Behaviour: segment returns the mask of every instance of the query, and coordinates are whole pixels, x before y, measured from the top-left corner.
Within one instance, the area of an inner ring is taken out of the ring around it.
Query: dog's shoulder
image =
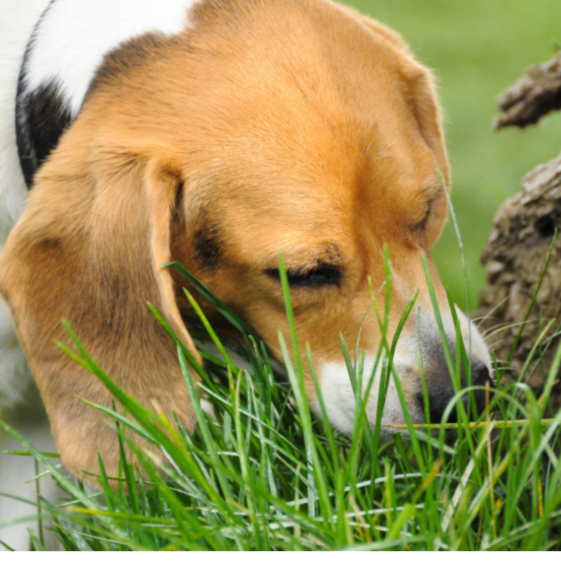
[[[92,81],[107,55],[125,43],[149,32],[167,36],[179,33],[189,25],[188,12],[195,0],[90,0],[52,0],[35,27],[29,42],[19,78],[16,113],[18,150],[26,182],[30,186],[36,171],[56,146],[62,134],[78,115]]]

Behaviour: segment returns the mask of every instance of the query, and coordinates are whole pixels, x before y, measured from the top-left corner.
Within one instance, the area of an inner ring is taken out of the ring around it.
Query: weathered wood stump
[[[502,113],[494,119],[493,126],[495,130],[514,125],[523,128],[528,125],[537,123],[540,118],[551,111],[561,109],[561,50],[552,59],[544,64],[530,67],[520,79],[497,98],[497,105]]]
[[[520,192],[505,202],[496,214],[490,235],[482,256],[482,263],[486,266],[488,283],[480,295],[480,308],[475,316],[482,318],[482,329],[490,334],[488,340],[499,360],[506,362],[536,292],[556,229],[561,229],[561,155],[549,163],[539,166],[524,178]],[[558,333],[561,320],[561,234],[557,239],[537,297],[522,336],[505,375],[512,381],[517,379],[537,340],[550,320],[555,320],[534,356],[525,381],[538,392],[543,384],[560,341]],[[540,117],[552,110],[561,108],[561,51],[550,62],[529,69],[523,77],[498,98],[498,104],[503,113],[493,121],[496,129],[511,125],[522,127],[538,121]],[[553,403],[561,407],[561,383],[554,388]]]

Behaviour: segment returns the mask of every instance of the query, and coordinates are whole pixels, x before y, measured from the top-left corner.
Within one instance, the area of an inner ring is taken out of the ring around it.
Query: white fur
[[[26,46],[36,22],[47,5],[49,0],[27,0],[23,3],[12,0],[0,0],[0,56],[0,252],[3,247],[10,231],[21,213],[27,193],[24,179],[20,167],[16,143],[15,120],[15,103],[18,77]],[[5,303],[0,299],[0,411],[13,404],[28,386],[31,379],[14,331],[10,315]]]
[[[0,419],[2,411],[10,409],[21,404],[22,396],[32,382],[31,374],[24,354],[19,344],[12,322],[10,313],[8,308],[4,301],[0,298]]]
[[[338,363],[326,363],[320,370],[321,378],[321,391],[330,423],[344,434],[352,435],[355,421],[355,408],[356,400],[347,368],[344,362]],[[362,376],[362,392],[364,398],[373,376],[373,379],[365,412],[370,425],[374,427],[376,420],[383,359],[379,361],[378,367],[374,372],[375,356],[370,355],[365,358]],[[401,417],[401,407],[394,379],[390,378],[382,419],[382,425],[397,424]],[[319,405],[314,405],[316,414],[320,414]]]
[[[56,0],[41,25],[29,59],[28,74],[28,89],[33,89],[50,79],[55,78],[68,98],[73,116],[78,113],[91,81],[106,54],[125,41],[148,32],[157,32],[169,35],[180,33],[189,24],[187,12],[196,0]]]
[[[20,166],[17,152],[15,126],[15,103],[18,77],[26,46],[33,29],[49,0],[0,0],[0,206],[0,252],[10,231],[22,211],[27,192]],[[8,308],[0,298],[0,418],[5,418],[5,411],[21,401],[21,397],[32,381],[25,357],[17,340]],[[29,458],[5,455],[5,451],[19,448],[17,444],[0,431],[0,493],[7,493],[35,501],[35,484],[24,484],[35,474],[34,461]],[[27,523],[16,526],[1,527],[12,519],[36,516],[36,509],[26,503],[0,496],[0,539],[16,549],[27,549],[29,545],[28,526],[36,532],[36,524]],[[25,436],[27,440],[45,451],[54,451],[54,445],[46,419],[36,417],[35,412],[24,409],[20,415],[33,417],[34,422],[21,424],[16,417],[10,419]],[[51,502],[56,500],[57,492],[51,482],[44,481],[42,492]]]
[[[49,0],[0,0],[0,167],[0,252],[3,247],[9,232],[21,213],[27,192],[20,166],[17,151],[15,127],[15,105],[18,77],[26,46],[33,29]]]

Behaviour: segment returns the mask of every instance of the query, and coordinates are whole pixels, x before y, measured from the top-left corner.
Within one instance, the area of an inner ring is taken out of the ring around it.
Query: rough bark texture
[[[555,228],[561,227],[561,156],[547,164],[540,166],[526,176],[520,192],[503,204],[496,215],[490,236],[482,256],[482,262],[486,266],[489,285],[481,291],[479,316],[488,316],[483,322],[483,329],[497,332],[488,339],[499,360],[506,360],[533,299],[552,241]],[[545,325],[551,320],[561,318],[561,237],[558,237],[533,309],[519,345],[511,361],[511,379],[516,378]],[[552,340],[552,345],[528,382],[537,390],[544,384],[544,372],[548,372],[557,343]],[[557,320],[547,335],[553,335],[558,326]]]
[[[500,95],[497,102],[502,114],[495,118],[493,125],[496,130],[513,125],[520,127],[535,123],[544,115],[553,110],[561,109],[561,51],[559,51],[553,59],[541,65],[537,65],[529,68],[521,79]]]
[[[497,212],[487,244],[482,255],[482,262],[486,267],[489,285],[480,293],[480,308],[476,315],[482,318],[482,328],[490,334],[488,340],[500,361],[507,359],[534,297],[556,229],[561,230],[561,155],[549,163],[539,166],[525,177],[520,192],[505,202]],[[526,382],[537,391],[542,387],[560,340],[558,335],[561,313],[561,234],[555,244],[550,262],[522,337],[512,359],[508,376],[512,381],[516,380],[533,347],[549,321],[555,320],[534,357]],[[532,68],[517,83],[499,97],[498,105],[505,113],[495,120],[495,128],[513,125],[523,127],[536,121],[549,111],[561,108],[561,52],[551,62]],[[552,403],[561,407],[561,383],[554,388]],[[549,348],[544,354],[544,347],[549,344]]]

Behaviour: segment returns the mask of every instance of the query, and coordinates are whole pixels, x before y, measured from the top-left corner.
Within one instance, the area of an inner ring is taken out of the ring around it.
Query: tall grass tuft
[[[197,419],[197,428],[191,435],[173,419],[152,412],[114,384],[83,347],[70,326],[66,326],[75,347],[63,349],[108,388],[127,413],[99,407],[115,425],[121,449],[121,478],[112,486],[99,459],[98,491],[87,488],[67,475],[55,459],[32,448],[8,426],[1,425],[20,441],[43,468],[39,478],[52,476],[68,496],[64,503],[55,505],[40,497],[41,532],[31,538],[34,549],[42,549],[44,531],[53,532],[64,549],[85,551],[134,550],[560,550],[561,512],[560,412],[549,411],[549,397],[561,364],[561,346],[550,371],[544,394],[538,399],[523,382],[503,386],[499,364],[496,390],[487,389],[487,408],[478,420],[463,410],[459,396],[459,424],[412,425],[393,364],[396,340],[387,338],[391,292],[390,261],[386,252],[386,310],[379,311],[373,291],[373,303],[383,338],[374,368],[382,364],[382,372],[371,384],[379,384],[382,397],[393,377],[402,400],[406,422],[389,440],[382,437],[380,421],[372,430],[366,418],[364,393],[356,391],[356,425],[352,438],[343,437],[330,427],[313,363],[312,350],[297,339],[286,274],[281,260],[281,278],[290,330],[290,340],[279,339],[286,366],[279,368],[256,333],[179,264],[170,264],[240,332],[240,339],[225,341],[218,336],[190,293],[185,293],[198,316],[205,336],[196,341],[206,365],[202,370],[154,308],[153,313],[176,343],[178,359]],[[342,340],[342,349],[354,388],[361,388],[365,375],[363,356],[352,356]],[[313,416],[305,393],[302,370],[308,365],[319,395],[320,417]],[[457,360],[446,352],[452,377],[459,383],[460,365],[469,366],[469,356],[460,340]],[[124,434],[127,428],[161,451],[168,461],[163,463],[146,447],[133,445]],[[213,405],[214,417],[210,417],[201,404],[202,397]],[[395,337],[414,308],[414,298],[405,313]],[[247,368],[237,368],[234,354],[246,360]],[[213,342],[219,353],[209,350],[208,341]],[[529,360],[519,380],[529,373]],[[441,324],[443,346],[448,344]],[[543,349],[537,340],[535,354]],[[203,380],[196,384],[193,372]],[[379,420],[384,402],[380,399]]]

